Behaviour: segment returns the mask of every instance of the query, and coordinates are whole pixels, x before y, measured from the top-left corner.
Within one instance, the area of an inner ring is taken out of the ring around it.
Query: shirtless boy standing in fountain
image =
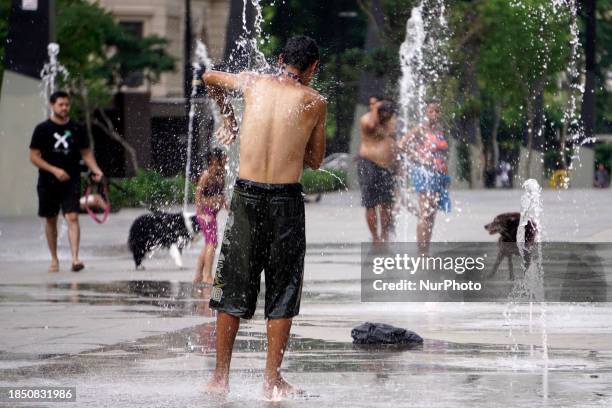
[[[358,174],[362,197],[362,204],[366,209],[366,220],[371,233],[373,242],[386,242],[389,238],[389,233],[392,226],[392,211],[395,186],[393,169],[395,165],[395,138],[396,122],[394,118],[393,106],[391,102],[372,96],[370,100],[370,111],[363,115],[360,120],[361,143],[359,151],[358,164]],[[380,217],[380,231],[378,227],[378,217]]]
[[[255,311],[261,272],[265,270],[265,317],[267,321],[268,350],[264,379],[264,395],[268,398],[287,395],[299,391],[280,376],[280,369],[293,318],[299,313],[303,276],[305,244],[304,206],[301,186],[298,181],[305,165],[317,170],[322,161],[325,149],[325,132],[326,100],[308,85],[319,63],[318,45],[310,38],[301,36],[289,39],[278,61],[282,69],[277,75],[266,75],[244,72],[236,75],[214,71],[204,74],[203,79],[211,96],[215,99],[224,115],[224,125],[218,139],[225,143],[231,142],[237,134],[236,120],[225,94],[229,91],[240,91],[244,97],[244,112],[240,132],[240,168],[231,203],[230,212],[211,294],[210,306],[218,311],[216,327],[216,366],[214,374],[207,387],[208,392],[227,392],[232,349],[241,318],[250,319]]]

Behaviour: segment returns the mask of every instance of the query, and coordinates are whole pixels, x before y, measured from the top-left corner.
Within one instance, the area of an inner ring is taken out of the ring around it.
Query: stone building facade
[[[142,35],[156,34],[168,40],[169,44],[167,50],[176,60],[176,67],[175,72],[163,74],[159,83],[152,85],[151,94],[153,100],[160,98],[175,98],[183,96],[183,49],[185,28],[185,0],[98,0],[100,5],[112,13],[116,20],[128,28],[136,31],[141,30]],[[200,39],[207,45],[209,53],[214,62],[219,62],[222,58],[225,45],[226,27],[229,14],[230,0],[191,0],[191,10],[192,30],[194,39]]]

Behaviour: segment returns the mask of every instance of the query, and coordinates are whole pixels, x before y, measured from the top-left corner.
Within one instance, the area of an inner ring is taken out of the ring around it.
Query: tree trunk
[[[527,153],[526,162],[523,168],[523,179],[526,180],[530,178],[530,169],[532,157],[533,134],[534,128],[534,120],[535,116],[534,111],[534,104],[531,95],[528,95],[526,102],[527,128],[527,138],[526,145]]]
[[[103,121],[101,121],[94,117],[92,120],[92,123],[99,127],[103,131],[113,140],[117,142],[124,148],[128,155],[132,170],[135,175],[137,175],[139,171],[138,161],[137,159],[136,150],[117,132],[115,130],[111,120],[106,114],[103,109],[97,109]]]
[[[497,168],[499,161],[499,144],[497,138],[498,133],[501,120],[501,107],[499,103],[495,103],[494,108],[494,118],[492,130],[491,134],[491,138],[493,151],[493,163],[494,169],[498,169]]]
[[[484,175],[486,168],[486,163],[482,163],[486,157],[485,147],[482,140],[481,125],[481,109],[477,101],[481,100],[477,79],[477,69],[475,59],[479,52],[479,44],[475,43],[468,43],[465,48],[468,53],[473,56],[473,59],[466,59],[464,63],[467,99],[470,101],[469,119],[467,120],[472,122],[468,127],[469,134],[468,139],[471,145],[470,150],[471,167],[470,178],[470,188],[480,188],[484,187]]]
[[[567,134],[568,126],[567,121],[564,121],[560,130],[559,144],[560,158],[560,170],[567,170],[566,156],[565,154],[567,142]]]
[[[472,119],[473,123],[472,126],[474,134],[473,135],[473,145],[471,149],[472,170],[470,177],[471,178],[470,185],[471,188],[484,188],[484,173],[486,170],[486,148],[482,140],[482,132],[480,124],[481,120],[480,112],[475,113]]]
[[[366,53],[370,52],[378,48],[383,46],[384,28],[384,12],[380,0],[372,0],[369,4],[368,13],[368,22],[364,49]],[[369,101],[369,97],[373,95],[384,94],[386,90],[389,77],[385,76],[379,77],[374,72],[363,71],[360,76],[359,83],[359,94],[357,103],[367,106]],[[360,6],[365,7],[362,3]]]
[[[586,33],[585,44],[585,88],[583,96],[581,114],[585,137],[589,138],[593,136],[596,116],[595,89],[596,67],[596,0],[584,0],[583,3],[585,18]]]
[[[78,86],[79,90],[79,94],[82,100],[85,119],[86,130],[89,141],[90,146],[93,152],[95,149],[95,144],[93,136],[92,125],[91,113],[88,98],[88,94],[87,89],[84,85],[82,77],[80,77]]]
[[[540,78],[536,82],[531,92],[527,92],[528,96],[526,100],[527,126],[527,156],[523,174],[525,180],[531,177],[531,164],[533,153],[533,149],[536,127],[543,129],[542,117],[543,115],[543,97],[544,79]]]

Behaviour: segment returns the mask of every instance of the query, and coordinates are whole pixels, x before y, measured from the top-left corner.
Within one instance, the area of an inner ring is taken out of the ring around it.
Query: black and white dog
[[[182,249],[199,237],[200,228],[195,215],[190,215],[183,213],[175,213],[153,212],[153,213],[142,215],[135,219],[129,231],[128,246],[133,255],[136,269],[144,269],[141,264],[143,259],[147,253],[153,250],[161,248],[169,249],[171,257],[179,268],[183,267],[181,255]]]

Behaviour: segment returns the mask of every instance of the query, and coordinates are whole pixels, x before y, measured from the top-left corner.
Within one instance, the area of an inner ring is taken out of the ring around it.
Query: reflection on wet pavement
[[[318,407],[353,406],[369,407],[390,405],[443,407],[454,406],[490,406],[493,399],[500,406],[606,406],[612,402],[612,351],[550,349],[546,360],[538,347],[521,345],[460,343],[426,338],[423,346],[415,349],[378,348],[366,349],[353,346],[347,334],[366,310],[375,317],[381,304],[356,311],[354,283],[340,280],[308,284],[303,316],[297,319],[284,364],[287,379],[307,390],[306,396],[279,403],[268,403],[262,400],[261,385],[266,348],[263,320],[259,309],[254,320],[243,323],[237,337],[232,366],[231,393],[222,401],[203,394],[200,388],[213,370],[215,332],[213,314],[208,307],[209,290],[195,291],[191,284],[169,281],[128,281],[104,283],[61,283],[46,285],[0,285],[0,309],[73,304],[88,308],[101,307],[110,309],[108,320],[124,315],[162,318],[164,322],[196,317],[205,322],[180,329],[154,333],[77,353],[41,353],[11,352],[3,344],[0,356],[0,385],[55,385],[76,386],[78,406],[203,406],[299,406],[314,404]],[[79,329],[79,320],[50,326],[29,326],[26,321],[13,325],[15,331]],[[483,326],[495,326],[500,318],[497,312],[479,313],[491,309],[489,305],[475,310]],[[446,324],[439,314],[452,318],[452,314],[424,309],[416,310],[425,320],[434,318],[432,324]],[[478,330],[466,323],[457,320],[457,325]],[[410,307],[403,305],[405,316],[410,315]]]

